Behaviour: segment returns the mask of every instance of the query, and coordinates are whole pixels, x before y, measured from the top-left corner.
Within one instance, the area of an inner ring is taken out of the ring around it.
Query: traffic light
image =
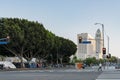
[[[79,37],[79,43],[82,43],[82,37]]]
[[[105,56],[107,57],[105,58],[109,58],[107,59],[111,58],[111,54],[109,54]]]
[[[109,54],[109,58],[111,58],[111,54]]]
[[[109,55],[106,55],[107,60],[109,57]]]
[[[102,50],[104,55],[105,53],[106,55],[106,48],[103,48]]]

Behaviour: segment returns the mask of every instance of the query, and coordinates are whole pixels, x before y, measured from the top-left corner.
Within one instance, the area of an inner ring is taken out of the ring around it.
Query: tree
[[[72,63],[75,63],[77,60],[77,58],[74,54],[72,61]]]
[[[98,64],[98,62],[95,57],[91,57],[93,58],[87,58],[85,59],[85,63],[90,66],[93,64]]]
[[[41,41],[43,37],[45,30],[42,24],[40,24],[36,22],[31,22],[27,20],[23,19],[13,18],[14,19],[10,18],[1,18],[0,20],[0,24],[4,24],[2,25],[0,25],[0,35],[1,33],[0,37],[6,37],[4,36],[9,35],[11,40],[10,39],[10,43],[9,44],[4,46],[5,48],[6,49],[13,54],[21,59],[21,65],[23,68],[23,63],[22,58],[23,56],[27,58],[25,55],[28,55],[30,53],[32,56],[35,53],[40,52],[39,50],[42,50],[39,48],[42,48],[38,45],[41,45],[42,42]],[[37,50],[35,50],[36,48]]]
[[[14,56],[12,55],[19,57],[21,60],[21,65],[23,65],[22,57],[24,57],[29,61],[34,57],[41,59],[46,59],[49,63],[49,61],[51,54],[54,60],[52,61],[55,63],[57,59],[58,63],[60,59],[62,64],[62,61],[67,62],[69,62],[69,57],[76,52],[76,45],[70,40],[57,36],[51,32],[45,29],[43,25],[37,22],[31,21],[25,20],[27,19],[10,18],[1,18],[0,21],[0,37],[2,38],[7,36],[8,34],[10,37],[10,43],[6,45],[2,46],[0,46],[1,52],[0,54],[6,56]],[[3,53],[9,53],[7,54],[1,54]]]
[[[117,57],[113,56],[110,58],[109,57],[109,61],[115,63],[117,63]]]

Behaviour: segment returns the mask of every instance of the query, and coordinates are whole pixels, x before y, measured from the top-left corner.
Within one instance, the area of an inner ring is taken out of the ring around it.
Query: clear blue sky
[[[106,36],[107,34],[110,38],[110,53],[115,56],[120,57],[120,50],[119,46],[120,42],[120,36],[119,38],[120,32],[120,0],[0,0],[0,17],[10,17],[14,18],[15,17],[19,18],[23,18],[34,21],[37,21],[43,24],[45,28],[51,31],[57,35],[62,37],[67,38],[77,43],[77,34],[82,33],[90,33],[93,37],[95,33],[98,28],[102,29],[103,28],[99,25],[94,25],[95,22],[104,24],[105,28],[105,45],[107,48],[107,40]]]

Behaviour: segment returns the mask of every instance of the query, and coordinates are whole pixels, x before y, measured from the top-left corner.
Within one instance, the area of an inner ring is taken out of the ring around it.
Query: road
[[[2,71],[4,72],[0,72],[0,80],[96,80],[96,78],[103,72],[91,71],[76,71],[78,72],[74,71]]]

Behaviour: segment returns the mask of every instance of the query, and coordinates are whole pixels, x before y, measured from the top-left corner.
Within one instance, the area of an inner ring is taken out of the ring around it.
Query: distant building
[[[102,46],[103,42],[101,34],[100,29],[98,29],[95,35],[95,38],[90,35],[91,34],[86,33],[82,33],[77,35],[77,51],[76,55],[78,59],[85,59],[89,57],[96,57],[96,59],[98,59],[102,58]]]
[[[96,46],[96,57],[97,59],[102,58],[102,51],[103,45],[103,41],[100,29],[98,29],[95,36]]]

